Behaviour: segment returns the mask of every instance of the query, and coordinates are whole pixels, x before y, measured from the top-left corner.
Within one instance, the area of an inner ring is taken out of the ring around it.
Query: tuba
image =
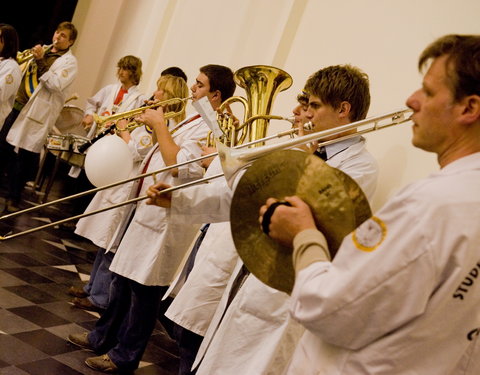
[[[286,72],[281,69],[275,67],[263,65],[255,65],[241,68],[234,73],[234,79],[236,84],[244,89],[246,93],[246,98],[236,96],[228,99],[220,105],[219,112],[222,113],[227,109],[232,102],[241,102],[245,108],[244,120],[242,124],[235,124],[229,116],[220,115],[220,127],[225,134],[231,146],[242,144],[247,137],[249,142],[252,142],[266,137],[269,121],[271,119],[278,119],[278,116],[271,116],[270,113],[274,99],[278,93],[287,89],[291,86],[293,81],[291,76]],[[260,146],[264,143],[260,142],[253,145]]]

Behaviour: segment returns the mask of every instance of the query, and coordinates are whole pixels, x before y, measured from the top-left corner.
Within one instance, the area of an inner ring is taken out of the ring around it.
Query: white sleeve
[[[420,215],[418,211],[422,205],[412,200],[409,204],[402,202],[403,207],[394,204],[387,206],[345,238],[332,263],[324,262],[315,262],[297,274],[292,297],[291,312],[294,318],[312,332],[331,344],[355,350],[394,330],[424,312],[430,296],[435,287],[437,280],[432,254],[432,243],[421,229],[426,227],[426,221],[419,222]]]

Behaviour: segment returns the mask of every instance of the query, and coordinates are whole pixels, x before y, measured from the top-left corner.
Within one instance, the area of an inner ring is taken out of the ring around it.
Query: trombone
[[[22,214],[38,210],[46,207],[64,202],[69,200],[78,198],[101,191],[143,178],[156,175],[162,172],[206,159],[218,155],[218,152],[216,152],[159,169],[152,172],[145,173],[123,180],[100,187],[95,188],[52,201],[48,202],[19,211],[1,216],[0,221],[18,216]],[[4,236],[0,236],[0,241],[14,238],[22,235],[31,233],[74,220],[89,216],[109,210],[140,201],[149,198],[145,195],[140,197],[135,198],[106,207],[89,212],[70,217],[14,234],[8,234]],[[276,138],[280,138],[288,135],[291,136],[299,130],[295,128],[287,130],[271,135],[259,140],[249,142],[241,145],[235,146],[235,148],[247,147],[256,143],[270,140]],[[176,190],[200,183],[206,182],[223,176],[223,173],[221,173],[186,183],[163,190],[163,193]],[[269,118],[282,119],[293,123],[292,119],[280,116],[264,115]],[[305,130],[311,130],[311,124],[308,123],[303,126]]]
[[[210,154],[163,168],[153,172],[146,173],[124,180],[63,198],[0,217],[0,221],[9,218],[71,199],[77,198],[139,179],[158,174],[158,173],[218,155],[222,165],[223,173],[221,173],[162,190],[162,194],[209,181],[223,176],[231,187],[234,178],[238,171],[246,167],[259,158],[279,149],[289,149],[312,141],[340,135],[341,137],[319,143],[319,146],[335,143],[350,138],[410,121],[411,109],[402,109],[378,116],[369,118],[327,130],[309,134],[282,142],[245,150],[236,150],[254,144],[287,135],[291,135],[297,131],[295,128],[237,146],[233,148],[229,148],[221,143],[217,143],[218,153]],[[13,234],[8,234],[0,237],[0,241],[10,239],[41,230],[73,220],[85,217],[146,199],[149,197],[144,195],[114,205],[71,217]],[[356,132],[341,136],[341,134],[355,129]],[[312,124],[306,123],[307,129]]]

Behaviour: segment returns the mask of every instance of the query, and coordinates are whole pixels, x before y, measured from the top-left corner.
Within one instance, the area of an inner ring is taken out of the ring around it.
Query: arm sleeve
[[[313,262],[297,273],[294,289],[292,293],[291,310],[292,316],[309,330],[331,344],[354,350],[361,348],[423,313],[431,293],[435,286],[436,275],[431,253],[431,243],[421,230],[425,223],[418,222],[414,205],[404,204],[403,209],[398,207],[382,209],[376,218],[369,219],[354,232],[345,238],[333,262]],[[375,246],[367,248],[360,243],[373,242]]]

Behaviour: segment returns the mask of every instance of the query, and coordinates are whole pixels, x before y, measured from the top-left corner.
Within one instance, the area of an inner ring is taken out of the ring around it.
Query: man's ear
[[[469,95],[462,100],[463,104],[462,112],[460,116],[463,123],[468,124],[474,123],[480,121],[480,95]]]
[[[341,102],[338,108],[338,112],[340,117],[343,118],[348,118],[350,115],[351,105],[349,102],[345,101],[344,101],[342,102]]]

